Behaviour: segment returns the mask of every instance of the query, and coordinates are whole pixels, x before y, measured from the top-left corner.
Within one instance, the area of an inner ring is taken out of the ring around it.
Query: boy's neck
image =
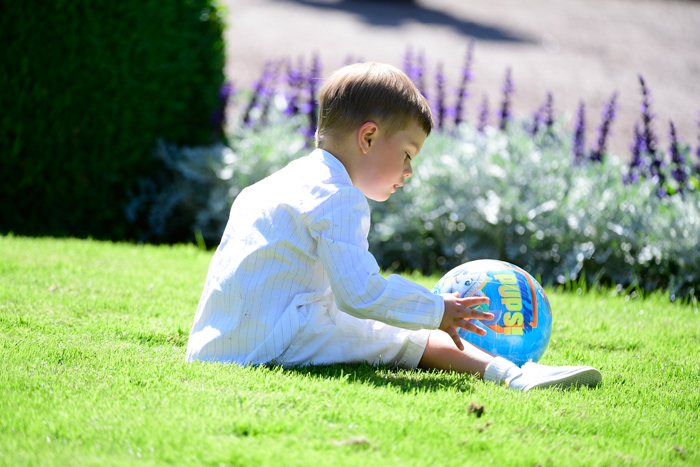
[[[331,154],[342,163],[349,175],[351,180],[354,181],[355,168],[360,159],[361,153],[353,137],[347,137],[342,139],[334,138],[328,138],[319,148],[324,150]]]

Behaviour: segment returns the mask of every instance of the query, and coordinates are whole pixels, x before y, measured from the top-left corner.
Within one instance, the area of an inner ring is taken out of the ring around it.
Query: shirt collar
[[[311,155],[314,157],[320,158],[324,163],[327,166],[331,169],[332,173],[342,176],[349,185],[353,185],[352,181],[347,170],[340,160],[339,160],[329,152],[322,149],[318,148],[313,151]]]

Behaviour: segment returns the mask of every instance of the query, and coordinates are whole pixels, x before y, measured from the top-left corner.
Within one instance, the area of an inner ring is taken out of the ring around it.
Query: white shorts
[[[369,319],[360,319],[340,311],[334,306],[330,308],[319,306],[312,308],[305,323],[286,350],[271,363],[285,366],[319,364],[348,363],[367,362],[371,364],[383,363],[408,368],[416,368],[421,359],[428,341],[431,330],[407,330]]]

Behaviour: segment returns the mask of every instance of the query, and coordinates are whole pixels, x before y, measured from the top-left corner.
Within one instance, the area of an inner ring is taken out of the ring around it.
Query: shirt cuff
[[[444,313],[444,297],[434,293],[435,299],[436,297],[433,317],[431,323],[425,328],[432,329],[438,329],[442,321]]]

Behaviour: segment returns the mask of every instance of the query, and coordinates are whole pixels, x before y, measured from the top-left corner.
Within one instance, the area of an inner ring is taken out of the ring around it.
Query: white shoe
[[[523,391],[549,387],[566,388],[574,386],[594,386],[600,383],[602,379],[601,373],[595,368],[588,366],[550,366],[529,362],[525,364],[520,368],[512,362],[497,356],[488,366],[484,375],[484,380],[492,381],[498,384],[504,384],[511,389]]]
[[[602,375],[598,370],[589,366],[549,366],[530,362],[525,364],[521,367],[522,373],[506,380],[505,381],[506,386],[516,390],[527,391],[531,389],[554,387],[562,389],[574,386],[596,386],[602,381]]]

